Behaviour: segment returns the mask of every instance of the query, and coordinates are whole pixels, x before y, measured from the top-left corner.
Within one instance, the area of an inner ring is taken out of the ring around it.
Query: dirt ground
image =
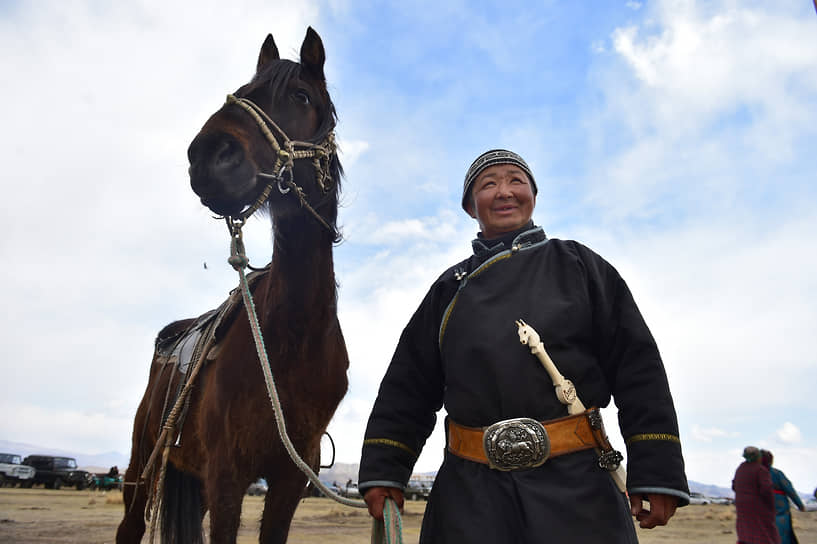
[[[116,528],[123,514],[122,494],[118,492],[0,488],[0,543],[39,544],[100,544],[113,542]],[[306,544],[341,543],[366,543],[370,542],[371,522],[365,511],[340,505],[325,498],[308,498],[302,500],[293,522],[289,542]],[[735,507],[722,505],[701,505],[681,508],[668,526],[652,530],[638,530],[640,544],[672,543],[677,544],[735,544]],[[238,539],[239,544],[256,543],[263,498],[247,496],[244,501],[241,527]],[[409,501],[403,516],[403,537],[406,544],[417,543],[425,501]],[[817,512],[793,512],[795,529],[801,543],[817,543]]]

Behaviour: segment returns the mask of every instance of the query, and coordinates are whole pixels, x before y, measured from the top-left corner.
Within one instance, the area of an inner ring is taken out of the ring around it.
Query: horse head
[[[272,35],[268,35],[261,48],[254,77],[228,97],[227,102],[209,118],[190,145],[188,151],[191,186],[203,204],[217,214],[244,219],[258,207],[265,204],[278,221],[302,212],[298,210],[306,205],[335,233],[338,185],[341,173],[334,142],[335,110],[327,90],[324,72],[325,54],[321,38],[309,27],[300,52],[300,63],[281,59]]]
[[[537,332],[532,327],[528,325],[521,319],[515,321],[518,328],[518,334],[520,343],[524,345],[528,345],[532,348],[535,348],[540,342],[540,338]]]

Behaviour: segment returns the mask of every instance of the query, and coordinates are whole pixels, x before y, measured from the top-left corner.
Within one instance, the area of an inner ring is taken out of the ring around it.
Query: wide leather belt
[[[485,464],[499,470],[511,470],[536,467],[544,463],[547,459],[584,450],[596,448],[603,452],[612,450],[603,427],[599,410],[593,408],[579,414],[542,422],[526,418],[505,420],[483,428],[465,427],[448,418],[448,451],[464,459]]]

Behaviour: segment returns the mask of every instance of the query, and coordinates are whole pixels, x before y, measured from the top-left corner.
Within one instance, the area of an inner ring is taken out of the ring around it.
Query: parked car
[[[810,499],[806,501],[804,501],[804,506],[806,511],[811,511],[809,512],[817,511],[817,499]]]
[[[24,464],[33,466],[36,470],[32,483],[40,483],[50,489],[59,489],[64,486],[71,486],[81,490],[90,486],[93,480],[93,475],[87,471],[79,470],[75,459],[70,457],[43,455],[29,455],[24,460]]]
[[[247,490],[247,494],[253,496],[257,496],[266,495],[268,488],[268,484],[264,478],[260,478],[255,482],[254,482],[249,486]]]
[[[358,486],[356,482],[347,482],[346,486],[340,490],[342,495],[348,498],[363,498],[359,491]]]
[[[338,495],[343,495],[342,490],[339,484],[335,481],[334,481],[330,483],[328,482],[323,482],[324,484],[329,490]]]
[[[431,489],[432,482],[423,480],[411,479],[408,483],[404,491],[404,497],[409,500],[419,500],[421,499],[428,500]]]
[[[20,455],[5,453],[0,453],[0,486],[20,484],[21,487],[30,487],[32,483],[36,471],[34,467],[22,464],[22,459]]]
[[[690,492],[690,505],[702,505],[709,504],[712,502],[710,498],[700,493],[694,492]]]

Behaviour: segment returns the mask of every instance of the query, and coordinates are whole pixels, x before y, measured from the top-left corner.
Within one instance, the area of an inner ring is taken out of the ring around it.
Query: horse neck
[[[276,222],[273,232],[273,255],[265,299],[267,322],[273,327],[280,327],[282,319],[292,329],[301,331],[305,327],[320,327],[336,320],[337,294],[332,253],[333,243],[332,234],[310,217],[301,217],[294,220]]]

